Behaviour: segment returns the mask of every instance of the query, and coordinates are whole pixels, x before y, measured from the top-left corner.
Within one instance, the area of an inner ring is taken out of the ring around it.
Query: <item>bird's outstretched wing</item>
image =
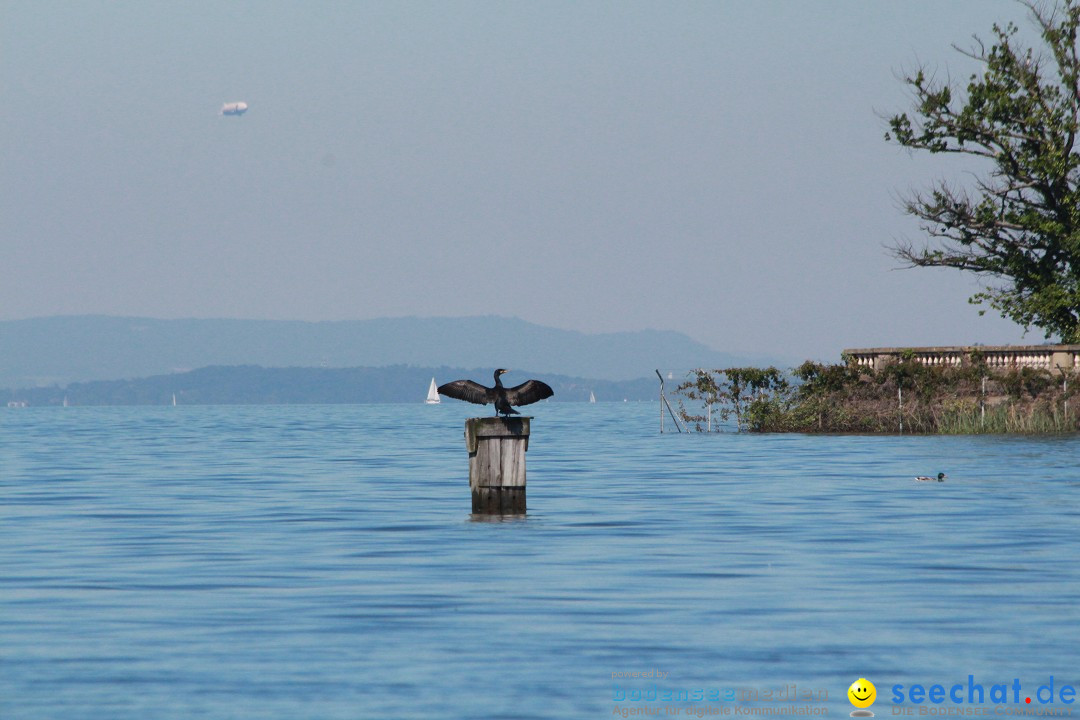
[[[545,383],[537,380],[529,380],[521,384],[507,389],[506,390],[507,399],[510,405],[517,406],[527,405],[546,398],[552,397],[554,393],[551,387]]]
[[[457,380],[442,385],[437,388],[437,392],[442,395],[477,404],[488,404],[494,400],[492,390],[470,380]]]

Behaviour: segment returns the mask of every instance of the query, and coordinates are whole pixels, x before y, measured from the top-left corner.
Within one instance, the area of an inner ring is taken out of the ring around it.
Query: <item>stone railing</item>
[[[1035,346],[956,346],[900,348],[896,347],[848,349],[843,352],[859,367],[877,370],[888,364],[899,361],[903,355],[910,353],[916,361],[929,366],[951,366],[956,367],[970,364],[972,353],[980,354],[989,369],[1000,372],[1027,367],[1049,371],[1075,372],[1080,371],[1080,345],[1039,345]]]

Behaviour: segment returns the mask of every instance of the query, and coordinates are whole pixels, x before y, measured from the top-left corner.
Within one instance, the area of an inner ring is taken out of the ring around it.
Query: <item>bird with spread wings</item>
[[[438,393],[452,398],[483,405],[494,403],[497,416],[504,415],[519,414],[512,406],[520,406],[530,404],[553,396],[553,389],[543,381],[529,380],[519,385],[507,388],[502,385],[501,376],[509,371],[501,368],[494,371],[495,387],[489,388],[471,380],[457,380],[442,385],[437,388]]]

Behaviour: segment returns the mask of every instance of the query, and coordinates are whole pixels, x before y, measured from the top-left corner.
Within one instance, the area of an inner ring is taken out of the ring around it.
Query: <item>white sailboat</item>
[[[437,386],[434,378],[432,378],[425,402],[428,404],[437,404],[441,402],[437,389]]]
[[[591,392],[590,390],[589,403],[595,403],[596,401],[595,395],[592,390]]]

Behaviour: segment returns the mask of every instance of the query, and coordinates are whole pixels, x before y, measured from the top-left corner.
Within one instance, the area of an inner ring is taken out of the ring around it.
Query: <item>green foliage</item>
[[[738,429],[747,429],[769,403],[780,402],[788,395],[790,385],[783,372],[776,368],[734,367],[723,369],[698,369],[690,372],[687,379],[675,388],[681,419],[688,424],[694,424],[700,432],[704,423],[706,429],[711,429],[714,410],[718,420],[727,421],[734,415]],[[687,401],[703,409],[693,411],[687,408]],[[719,421],[715,429],[721,430]]]
[[[698,369],[688,373],[688,379],[679,384],[674,391],[679,409],[679,414],[684,423],[688,425],[693,424],[699,432],[702,431],[702,423],[706,423],[706,428],[711,430],[711,411],[713,406],[723,402],[724,396],[720,381],[715,374],[722,371],[711,371],[703,369]],[[686,409],[686,401],[696,404],[700,404],[705,410],[695,414]],[[718,413],[718,420],[727,420],[730,411],[724,404]]]
[[[997,380],[1011,399],[1020,400],[1026,396],[1032,399],[1036,399],[1049,388],[1056,385],[1054,378],[1044,372],[1040,372],[1032,368],[1026,367],[1018,369],[1011,370]]]
[[[981,350],[976,348],[970,351],[968,357],[969,367],[975,370],[977,376],[982,377],[989,374],[989,370],[985,353]]]
[[[895,256],[911,266],[951,267],[980,274],[999,282],[970,297],[972,304],[986,304],[1026,328],[1036,327],[1069,343],[1080,342],[1080,156],[1075,145],[1080,124],[1080,59],[1076,44],[1080,10],[1077,0],[1063,0],[1056,8],[1025,1],[1042,38],[1042,52],[1020,46],[1015,25],[993,26],[994,42],[989,48],[979,39],[973,49],[959,51],[981,64],[981,73],[973,74],[963,91],[920,70],[905,78],[913,97],[913,109],[890,118],[887,138],[908,149],[975,156],[985,161],[988,171],[969,188],[959,188],[942,181],[905,199],[905,211],[918,218],[931,241],[921,249],[904,243],[894,247]]]
[[[854,365],[847,363],[836,365],[828,365],[807,360],[793,371],[795,377],[801,381],[800,392],[804,396],[810,393],[831,392],[839,390],[860,377],[860,373]]]
[[[1027,408],[1022,408],[1012,404],[1003,404],[987,409],[984,415],[978,406],[970,404],[962,407],[957,407],[944,414],[939,423],[936,431],[941,434],[1046,434],[1072,432],[1076,431],[1076,417],[1071,413],[1067,416],[1059,406],[1043,404]]]
[[[902,353],[898,360],[875,371],[846,362],[833,365],[806,361],[786,375],[775,368],[735,368],[693,371],[676,390],[681,418],[699,431],[720,428],[719,420],[734,418],[738,429],[759,432],[898,433],[902,420],[904,433],[1041,433],[1075,431],[1080,413],[1080,403],[1071,399],[1080,388],[1080,382],[1070,382],[1069,392],[1065,394],[1061,377],[1029,366],[991,375],[981,354],[973,353],[972,361],[959,366],[927,366],[919,362],[913,353]]]
[[[901,361],[887,365],[875,374],[875,381],[879,384],[902,389],[905,393],[927,399],[937,394],[946,380],[947,369],[943,367],[936,367],[925,365],[916,360],[914,354],[909,350],[901,354]]]

